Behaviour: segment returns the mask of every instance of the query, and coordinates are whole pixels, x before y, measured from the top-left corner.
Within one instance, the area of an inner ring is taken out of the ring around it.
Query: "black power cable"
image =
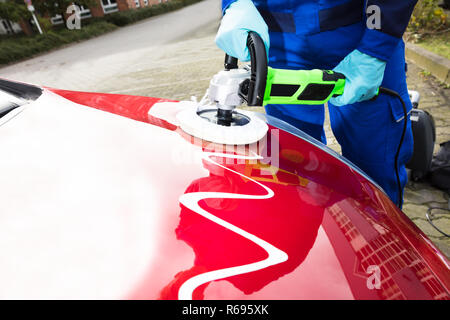
[[[404,140],[406,134],[408,113],[406,107],[406,105],[402,97],[395,91],[386,88],[380,87],[379,92],[381,94],[385,94],[399,99],[402,105],[403,109],[404,116],[403,121],[404,125],[401,137],[395,157],[395,163],[394,165],[395,169],[399,195],[398,200],[397,206],[400,208],[402,206],[403,198],[403,187],[402,189],[399,173],[399,166],[398,162],[400,153]]]
[[[447,237],[450,237],[450,235],[446,233],[439,228],[433,223],[433,219],[434,215],[432,211],[435,210],[440,210],[448,212],[450,212],[450,210],[448,209],[439,208],[431,207],[433,208],[429,208],[426,214],[427,221],[431,224],[432,227],[442,234]]]

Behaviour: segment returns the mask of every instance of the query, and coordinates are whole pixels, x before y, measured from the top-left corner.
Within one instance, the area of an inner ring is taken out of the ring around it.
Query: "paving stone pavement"
[[[419,182],[409,181],[405,191],[405,204],[403,210],[408,216],[440,249],[447,257],[450,257],[450,238],[445,236],[436,230],[427,220],[426,213],[430,210],[434,217],[433,222],[437,228],[450,235],[450,223],[449,198],[449,193],[433,188],[427,181]],[[408,73],[408,83],[409,89],[419,91],[421,95],[421,100],[418,108],[428,111],[434,117],[436,124],[436,136],[435,153],[439,152],[439,144],[444,142],[450,140],[450,88],[442,84],[426,72],[410,62]]]

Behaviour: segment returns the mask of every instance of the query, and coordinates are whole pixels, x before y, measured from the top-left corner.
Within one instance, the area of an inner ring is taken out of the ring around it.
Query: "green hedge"
[[[66,44],[91,38],[113,30],[121,26],[136,22],[140,20],[178,9],[191,4],[202,1],[203,0],[171,0],[171,1],[148,7],[113,13],[100,18],[92,18],[82,21],[82,28],[79,30],[68,30],[60,26],[56,27],[42,35],[26,36],[4,36],[0,38],[0,65],[9,63],[31,57],[33,55],[48,51]]]
[[[448,29],[450,22],[448,15],[445,12],[439,5],[440,1],[438,0],[419,0],[416,6],[412,15],[408,30],[417,33],[425,33]]]
[[[104,21],[100,21],[85,26],[79,30],[72,30],[62,29],[57,31],[55,30],[50,31],[42,35],[15,37],[11,37],[0,40],[0,64],[5,64],[23,59],[61,46],[70,43],[92,38],[118,28],[116,25]]]

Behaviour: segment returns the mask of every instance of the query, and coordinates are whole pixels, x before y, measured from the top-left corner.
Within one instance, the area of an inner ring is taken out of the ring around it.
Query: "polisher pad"
[[[256,113],[243,110],[233,110],[233,123],[229,126],[218,125],[213,115],[217,114],[217,108],[211,105],[211,109],[204,108],[200,111],[194,106],[188,106],[177,114],[176,117],[179,122],[180,128],[187,133],[203,140],[221,144],[234,145],[243,145],[255,143],[263,138],[268,131],[268,127],[264,120],[258,117]]]

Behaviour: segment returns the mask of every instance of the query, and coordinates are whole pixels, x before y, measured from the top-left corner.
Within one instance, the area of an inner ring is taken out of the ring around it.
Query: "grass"
[[[435,35],[425,36],[420,39],[416,44],[426,49],[446,58],[450,60],[450,31],[441,34]]]
[[[59,26],[54,27],[42,35],[26,36],[22,34],[9,36],[0,36],[0,65],[6,64],[22,60],[33,56],[62,46],[73,42],[77,42],[95,37],[114,30],[120,27],[154,16],[164,13],[176,10],[185,6],[198,2],[203,0],[170,0],[172,1],[162,3],[148,7],[120,12],[110,14],[100,18],[92,18],[84,21],[81,30],[69,30]]]

